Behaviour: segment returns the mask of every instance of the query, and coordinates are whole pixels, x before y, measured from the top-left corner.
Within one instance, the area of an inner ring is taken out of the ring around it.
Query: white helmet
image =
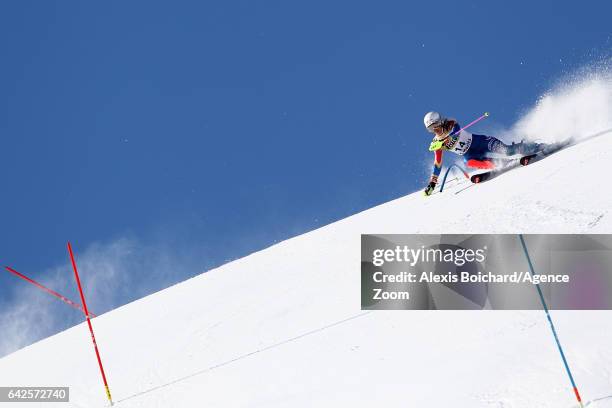
[[[433,133],[432,127],[436,125],[442,124],[445,120],[440,113],[432,111],[430,111],[425,115],[424,120],[424,124],[428,131]]]

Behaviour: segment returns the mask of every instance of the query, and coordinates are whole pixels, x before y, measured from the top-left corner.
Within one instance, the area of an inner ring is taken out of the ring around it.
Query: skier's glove
[[[436,186],[436,183],[432,182],[430,182],[423,192],[425,196],[430,196],[433,192]]]

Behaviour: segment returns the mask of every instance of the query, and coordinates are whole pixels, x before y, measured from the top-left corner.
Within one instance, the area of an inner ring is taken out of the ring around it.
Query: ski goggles
[[[436,122],[438,123],[433,123],[427,127],[427,130],[431,133],[435,133],[435,129],[442,129],[443,126],[443,122]]]

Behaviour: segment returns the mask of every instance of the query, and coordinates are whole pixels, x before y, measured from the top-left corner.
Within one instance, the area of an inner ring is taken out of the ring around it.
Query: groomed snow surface
[[[605,186],[612,157],[612,136],[605,135],[566,149],[524,168],[518,168],[480,185],[459,184],[427,199],[418,192],[368,210],[238,260],[93,319],[93,323],[116,405],[123,408],[148,407],[373,407],[543,407],[557,408],[577,405],[543,312],[360,311],[360,233],[612,233],[611,195]],[[71,402],[57,405],[76,407],[101,407],[108,406],[87,327],[84,323],[0,359],[0,385],[70,386]],[[584,400],[598,400],[588,406],[612,407],[612,311],[566,312],[551,312]]]

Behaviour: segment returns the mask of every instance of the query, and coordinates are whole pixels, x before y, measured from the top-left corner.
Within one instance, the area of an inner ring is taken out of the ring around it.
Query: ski
[[[532,159],[536,158],[538,154],[534,154],[521,157],[519,161],[519,162],[521,166],[525,166],[529,164],[532,160]]]
[[[499,173],[494,171],[488,171],[490,172],[481,173],[473,175],[470,177],[470,181],[475,184],[483,182],[489,179],[490,179],[494,172],[495,173]]]
[[[473,175],[470,177],[470,181],[475,184],[481,183],[509,170],[510,170],[517,166],[505,166],[507,167]],[[527,155],[520,157],[518,161],[521,166],[525,166],[531,163],[541,152],[538,152],[533,154]]]

